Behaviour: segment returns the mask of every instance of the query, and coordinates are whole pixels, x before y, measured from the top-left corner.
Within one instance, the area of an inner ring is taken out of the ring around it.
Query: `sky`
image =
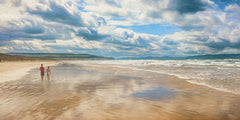
[[[84,53],[118,58],[123,57],[165,56],[184,56],[210,54],[233,54],[240,53],[240,0],[0,0],[0,53],[79,53]]]

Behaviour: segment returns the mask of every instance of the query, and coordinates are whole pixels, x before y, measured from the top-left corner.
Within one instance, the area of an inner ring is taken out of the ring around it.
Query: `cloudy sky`
[[[207,54],[240,53],[240,0],[0,0],[0,53],[19,52],[36,53],[40,52],[49,53],[86,53],[105,56],[119,57],[142,56],[181,56]]]

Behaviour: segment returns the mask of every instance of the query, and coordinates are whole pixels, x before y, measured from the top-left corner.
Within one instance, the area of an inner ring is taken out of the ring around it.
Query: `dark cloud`
[[[23,31],[28,34],[40,34],[44,33],[44,29],[37,27],[25,27]]]
[[[15,39],[20,40],[28,40],[35,39],[48,40],[61,39],[65,39],[63,38],[67,35],[61,35],[63,34],[58,35],[54,33],[44,33],[44,29],[40,28],[30,27],[25,27],[27,28],[12,29],[4,28],[0,28],[0,41],[4,41],[15,40]]]
[[[52,9],[50,10],[45,11],[40,8],[37,9],[39,10],[33,10],[29,9],[27,10],[29,13],[37,15],[42,17],[43,19],[55,22],[57,22],[70,25],[81,27],[84,26],[83,20],[82,19],[80,15],[80,13],[71,14],[64,6],[59,5],[55,2],[50,2],[49,5],[50,3],[49,7]]]
[[[96,30],[90,28],[84,29],[79,30],[77,34],[75,35],[83,37],[85,40],[99,40],[104,38],[108,36],[107,35],[103,35],[99,34]]]
[[[148,40],[145,38],[139,36],[138,38],[133,38],[133,35],[132,37],[128,36],[130,37],[128,40],[123,37],[125,36],[120,37],[112,36],[103,40],[105,41],[103,42],[108,43],[118,45],[124,46],[123,50],[124,48],[124,50],[132,48],[140,47],[141,48],[150,48],[151,46]]]
[[[142,0],[146,5],[147,6],[153,6],[153,8],[158,8],[160,9],[155,9],[146,11],[147,16],[148,16],[154,19],[158,18],[162,18],[163,17],[163,13],[166,12],[172,11],[176,11],[181,14],[193,14],[198,12],[199,11],[203,11],[210,7],[209,3],[205,2],[204,2],[201,0],[169,0],[169,2],[166,6],[166,8],[161,8],[162,4],[163,4],[162,1],[158,0],[152,0],[150,1],[146,0]]]
[[[219,39],[222,41],[216,42],[212,41],[214,42],[205,43],[205,45],[213,49],[220,51],[220,50],[224,50],[226,48],[231,48],[240,49],[240,43],[239,42],[235,43],[233,43],[228,40],[224,39]]]
[[[176,5],[175,7],[177,8],[175,8],[180,14],[191,13],[195,13],[199,11],[204,11],[208,6],[209,5],[203,2],[201,1],[203,0],[175,0]]]
[[[168,39],[167,38],[163,40],[163,43],[167,45],[173,46],[174,45],[178,45],[180,43],[174,40],[170,39]]]
[[[49,40],[62,39],[62,37],[60,34],[59,36],[55,34],[44,34],[46,35],[32,36],[28,36],[28,38],[32,38],[44,40]]]
[[[23,37],[22,33],[23,35],[23,32],[21,30],[8,28],[2,27],[0,27],[0,41],[6,41],[16,39],[18,39],[19,37]]]

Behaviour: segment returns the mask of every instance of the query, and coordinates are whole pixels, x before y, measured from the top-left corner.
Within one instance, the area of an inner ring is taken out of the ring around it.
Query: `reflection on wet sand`
[[[134,93],[133,96],[139,98],[150,100],[160,100],[167,99],[175,95],[177,93],[172,90],[161,87],[159,88],[158,88],[154,90],[150,90],[139,92]]]
[[[39,78],[37,69],[32,70],[31,73],[26,76],[22,79],[17,81],[8,82],[0,84],[0,119],[12,120],[63,120],[68,119],[77,120],[81,119],[86,120],[101,120],[105,119],[114,120],[122,120],[120,119],[130,120],[145,119],[143,120],[170,119],[174,120],[191,119],[225,119],[223,120],[240,118],[240,97],[237,95],[217,91],[207,88],[190,84],[170,76],[162,75],[154,73],[149,73],[138,71],[134,71],[126,69],[115,68],[114,66],[94,67],[84,65],[82,66],[76,66],[69,64],[62,64],[62,65],[50,68],[54,71],[51,76],[51,81],[43,80],[42,82]]]

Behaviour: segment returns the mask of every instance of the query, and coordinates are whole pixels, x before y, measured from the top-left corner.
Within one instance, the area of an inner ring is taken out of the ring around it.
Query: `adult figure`
[[[45,70],[43,66],[43,65],[42,63],[40,68],[41,74],[40,72],[41,76],[41,80],[43,80],[44,76],[44,72]]]

